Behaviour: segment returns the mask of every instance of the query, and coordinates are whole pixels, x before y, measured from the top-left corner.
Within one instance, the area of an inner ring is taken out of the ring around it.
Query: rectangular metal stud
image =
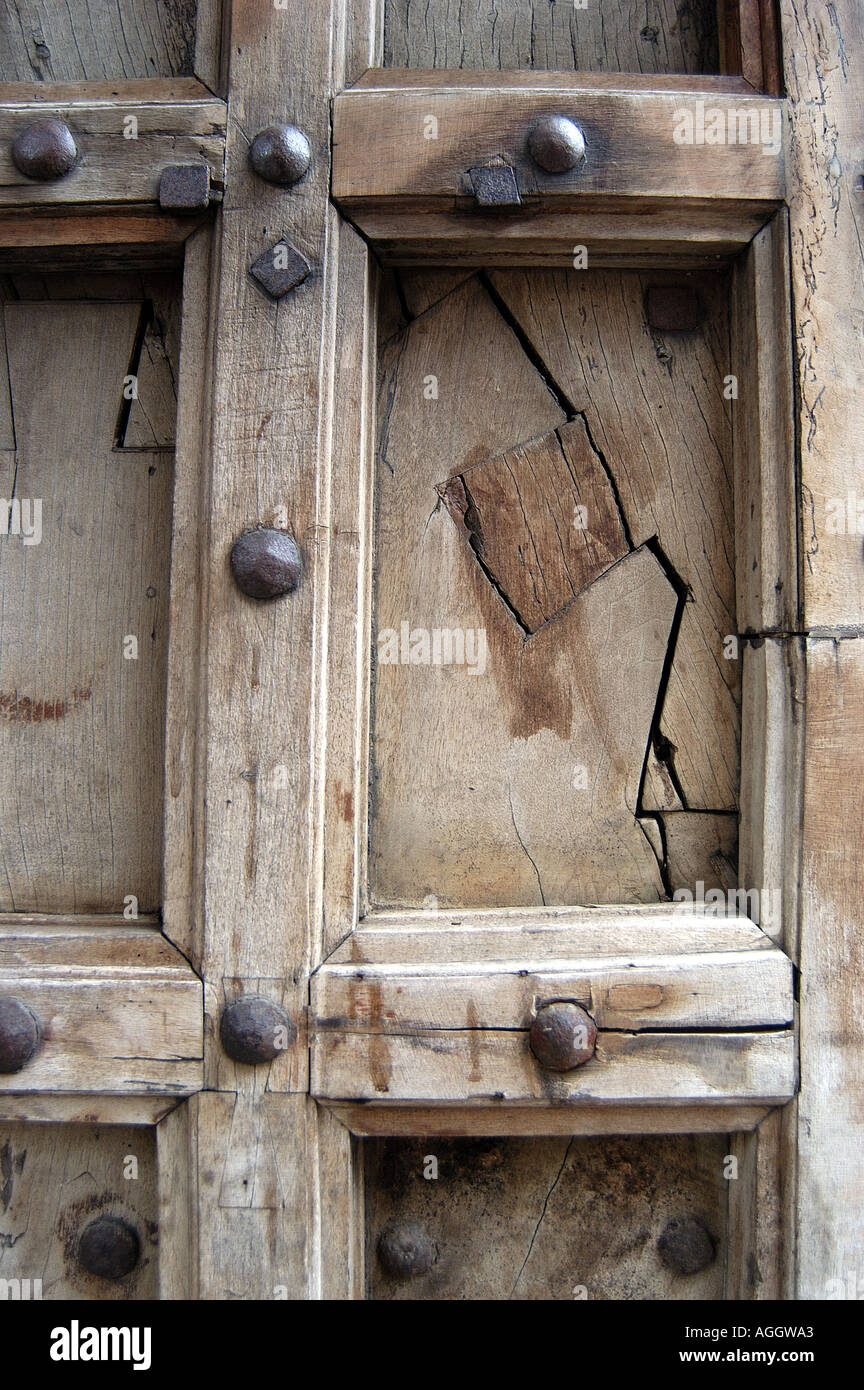
[[[513,167],[504,163],[496,165],[481,166],[470,169],[469,175],[477,205],[494,207],[520,205],[521,200]]]

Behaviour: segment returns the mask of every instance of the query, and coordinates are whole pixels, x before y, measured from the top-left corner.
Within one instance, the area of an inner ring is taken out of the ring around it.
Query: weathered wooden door
[[[858,362],[854,156],[861,132],[846,92],[864,48],[851,0],[826,20],[791,0],[652,5],[452,4],[180,0],[3,8],[0,423],[9,522],[0,541],[0,726],[3,730],[0,979],[0,1274],[8,1297],[741,1299],[846,1297],[864,1212],[857,1189],[858,947],[848,928],[858,875],[842,851],[858,793],[860,541],[848,470],[856,417],[841,388]]]

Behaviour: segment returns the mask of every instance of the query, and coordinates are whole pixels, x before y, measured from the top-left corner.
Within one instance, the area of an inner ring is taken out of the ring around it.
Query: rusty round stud
[[[0,1001],[0,1073],[13,1073],[22,1069],[35,1055],[41,1040],[41,1028],[38,1018],[23,1001],[13,996],[1,996]]]
[[[284,1009],[264,997],[247,995],[228,1003],[223,1009],[220,1020],[220,1042],[225,1053],[234,1061],[250,1065],[273,1061],[294,1037],[294,1030],[289,1017]]]
[[[377,1245],[378,1259],[383,1269],[390,1277],[401,1280],[407,1280],[428,1274],[438,1259],[438,1247],[423,1228],[416,1223],[391,1224],[384,1228],[379,1237]]]
[[[231,570],[238,586],[245,595],[257,599],[272,599],[291,592],[297,588],[302,574],[302,560],[299,550],[291,536],[286,532],[270,528],[259,527],[243,533],[234,543],[230,557]]]
[[[714,1241],[702,1223],[691,1217],[683,1217],[669,1221],[657,1241],[657,1249],[662,1264],[674,1273],[687,1276],[697,1274],[706,1268],[714,1261],[716,1252]]]
[[[528,139],[528,149],[533,160],[545,172],[556,174],[568,172],[575,168],[585,157],[585,141],[581,129],[569,118],[559,115],[549,115],[542,118],[531,129]]]
[[[250,148],[249,158],[253,170],[265,181],[280,185],[289,185],[295,183],[306,173],[311,161],[311,149],[308,139],[300,129],[293,125],[278,123],[263,130],[256,135]]]
[[[34,180],[49,181],[60,179],[72,169],[78,159],[78,150],[71,132],[66,124],[58,119],[53,118],[38,121],[29,125],[16,136],[11,147],[12,159],[19,172]]]
[[[113,1216],[101,1216],[88,1224],[80,1236],[77,1249],[77,1261],[88,1273],[103,1279],[118,1280],[129,1274],[139,1262],[141,1250],[139,1237],[133,1226],[121,1218]]]
[[[597,1035],[597,1029],[593,1019],[581,1006],[571,1001],[557,1001],[539,1006],[529,1034],[530,1047],[536,1059],[546,1069],[561,1072],[568,1071],[587,1062],[594,1054]]]

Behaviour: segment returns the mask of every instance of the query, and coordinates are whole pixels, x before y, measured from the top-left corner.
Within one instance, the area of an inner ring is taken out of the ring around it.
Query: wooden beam
[[[568,1074],[543,1071],[529,1049],[527,1031],[425,1029],[403,1035],[350,1032],[318,1032],[312,1055],[312,1092],[318,1099],[422,1105],[430,1102],[469,1105],[486,1110],[498,1104],[555,1106],[578,1105],[776,1105],[790,1100],[796,1089],[796,1044],[792,1031],[676,1033],[599,1032],[594,1058]]]
[[[182,955],[157,930],[128,923],[121,926],[79,926],[70,920],[50,926],[9,925],[0,925],[0,994],[19,998],[34,1012],[42,1028],[42,1044],[34,1057],[21,1071],[0,1076],[0,1091],[4,1096],[55,1093],[74,1095],[73,1109],[82,1107],[82,1096],[158,1097],[186,1095],[200,1088],[202,1072],[202,985]]]
[[[224,183],[226,105],[196,82],[193,95],[155,97],[150,84],[98,84],[97,91],[88,91],[84,85],[73,98],[72,90],[38,91],[38,99],[18,99],[0,103],[0,210],[7,213],[65,212],[79,214],[91,208],[119,212],[142,205],[158,209],[159,185],[163,170],[172,165],[207,164],[210,170],[211,200],[219,200]],[[41,184],[20,174],[11,158],[11,142],[29,123],[55,117],[68,124],[79,150],[79,161],[65,177]],[[168,221],[182,224],[183,219],[172,218]],[[159,93],[164,84],[153,84]]]
[[[535,265],[537,251],[571,265],[574,244],[587,244],[589,261],[596,241],[598,255],[684,252],[695,237],[712,256],[726,256],[748,243],[785,194],[781,142],[782,104],[769,98],[715,90],[648,90],[621,77],[605,85],[559,74],[529,84],[496,74],[404,74],[401,87],[394,87],[375,71],[334,102],[333,198],[390,262],[430,261],[515,263],[497,260],[496,244],[509,258],[520,252]],[[535,165],[527,151],[527,135],[536,118],[549,113],[572,115],[585,133],[586,160],[569,174],[546,174]],[[522,201],[520,207],[478,215],[468,170],[496,159],[512,166]],[[710,145],[698,133],[713,121],[724,142]],[[678,140],[691,119],[693,143]]]
[[[432,1105],[422,1106],[322,1101],[319,1108],[330,1112],[357,1137],[457,1137],[512,1136],[676,1134],[751,1132],[771,1113],[765,1106],[649,1106],[631,1105],[542,1107],[538,1106],[511,1106],[497,1102],[485,1109],[474,1106]]]

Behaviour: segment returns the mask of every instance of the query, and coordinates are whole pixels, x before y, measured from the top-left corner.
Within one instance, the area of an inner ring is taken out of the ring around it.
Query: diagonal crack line
[[[552,373],[520,322],[492,283],[486,271],[480,271],[477,279],[488,295],[493,305],[517,339],[524,353],[540,376],[559,407],[570,421],[580,413]]]
[[[600,463],[607,477],[618,512],[626,543],[631,551],[635,549],[633,538],[622,501],[617,481],[604,452],[597,443],[592,433],[585,410],[577,413],[584,426],[589,445]]]
[[[540,1215],[535,1227],[528,1249],[507,1300],[512,1299],[532,1251],[541,1225],[545,1217],[550,1199],[561,1178],[569,1156],[575,1136],[570,1137],[558,1172],[545,1197]]]
[[[658,562],[677,596],[677,602],[670,629],[663,666],[658,685],[657,696],[646,746],[636,800],[636,817],[644,814],[643,799],[649,754],[653,747],[669,770],[673,784],[685,810],[688,806],[673,766],[671,746],[661,733],[660,725],[667,694],[685,606],[689,596],[688,587],[667,556],[655,535],[644,543]],[[662,757],[660,750],[664,748],[668,751]]]

